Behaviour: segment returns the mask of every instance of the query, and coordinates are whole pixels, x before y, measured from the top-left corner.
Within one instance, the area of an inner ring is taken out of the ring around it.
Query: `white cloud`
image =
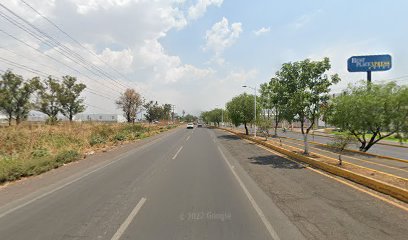
[[[121,71],[130,72],[131,70],[134,57],[131,49],[124,49],[121,51],[114,51],[109,48],[105,48],[99,56],[99,58],[104,62],[98,61],[94,61],[95,64],[102,66],[104,66],[105,65],[102,63],[107,63],[114,68]]]
[[[212,5],[219,7],[222,5],[223,1],[224,0],[197,0],[197,2],[196,4],[191,6],[188,10],[188,15],[189,19],[191,19],[195,20],[204,15],[208,7]]]
[[[162,45],[156,40],[148,40],[150,41],[145,41],[145,43],[140,49],[138,54],[140,63],[142,65],[146,68],[152,69],[154,76],[153,80],[157,82],[162,82],[164,79],[164,83],[174,83],[182,80],[186,81],[190,79],[190,80],[194,80],[201,79],[207,76],[212,73],[212,69],[201,69],[189,64],[183,64],[181,60],[178,56],[173,56],[166,54],[164,49]]]
[[[223,1],[200,1],[195,4],[196,10],[190,10],[194,15],[188,16],[190,9],[185,10],[186,1],[180,0],[122,0],[93,0],[89,1],[71,0],[44,0],[41,4],[36,2],[31,5],[60,26],[83,45],[92,50],[98,57],[74,43],[60,33],[17,0],[11,0],[13,4],[8,5],[12,10],[19,11],[19,15],[31,17],[34,24],[56,38],[68,48],[109,74],[115,79],[128,86],[134,87],[147,99],[157,100],[161,103],[169,102],[176,105],[179,110],[184,109],[195,114],[203,107],[209,106],[208,95],[208,86],[215,86],[226,77],[209,66],[202,67],[195,64],[185,62],[175,53],[170,54],[161,42],[169,31],[187,26],[188,22],[204,14],[207,6],[220,6]],[[13,34],[35,48],[59,60],[81,72],[77,72],[45,56],[2,34],[2,47],[15,51],[28,59],[0,50],[3,57],[56,76],[69,75],[75,76],[95,92],[113,99],[118,97],[117,91],[123,91],[120,86],[101,75],[97,76],[89,71],[79,64],[75,63],[63,56],[54,48],[45,47],[43,43],[5,22],[0,22],[0,28]],[[207,48],[221,54],[224,49],[232,45],[243,31],[240,23],[228,24],[228,20],[224,19],[219,23],[214,25],[213,29],[208,33],[209,44]],[[100,108],[106,109],[106,112],[121,112],[116,109],[114,101],[89,93],[85,93],[86,102],[99,108],[88,107],[87,112],[102,112]],[[31,77],[37,74],[12,67],[18,73],[26,77]],[[124,75],[119,75],[102,62],[106,62]],[[9,66],[2,66],[0,70],[6,70]],[[3,4],[7,5],[7,0],[0,0]],[[221,47],[215,47],[217,40]],[[237,74],[233,79],[241,79]],[[230,96],[230,92],[226,91],[226,96]],[[219,61],[225,61],[220,56]]]
[[[297,18],[292,25],[296,30],[300,29],[307,25],[315,18],[324,11],[320,9],[317,10],[307,14],[305,14]]]
[[[81,14],[86,14],[92,11],[97,11],[100,9],[106,10],[113,7],[121,7],[133,1],[134,0],[89,0],[85,1],[81,0],[71,0],[77,7],[77,12]],[[134,2],[138,2],[137,0]]]
[[[271,32],[269,31],[271,30],[269,26],[268,28],[263,27],[258,30],[254,31],[254,33],[257,37],[258,36]]]
[[[233,45],[240,35],[242,31],[242,23],[232,23],[230,26],[227,18],[223,17],[221,21],[214,24],[211,29],[206,31],[206,44],[203,50],[210,50],[214,51],[217,56],[221,54],[225,49]]]

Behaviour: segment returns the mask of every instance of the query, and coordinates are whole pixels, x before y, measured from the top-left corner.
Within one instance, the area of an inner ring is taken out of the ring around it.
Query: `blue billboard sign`
[[[391,69],[392,65],[391,56],[389,55],[370,55],[366,56],[354,56],[349,58],[347,62],[349,72],[363,72],[382,71],[386,71]]]

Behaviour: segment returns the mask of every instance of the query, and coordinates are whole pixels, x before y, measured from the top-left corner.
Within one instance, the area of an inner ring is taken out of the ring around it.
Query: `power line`
[[[90,65],[79,55],[68,48],[57,40],[42,31],[27,21],[16,14],[11,10],[6,7],[0,3],[0,6],[5,9],[13,15],[35,30],[40,33],[38,34],[34,32],[25,26],[6,15],[0,11],[0,16],[2,17],[12,24],[48,46],[56,51],[62,55],[66,58],[79,65],[93,74],[99,77],[103,77],[103,76],[95,72]],[[112,79],[107,79],[112,81],[116,86],[120,88],[122,86],[116,85],[118,82]],[[74,70],[80,73],[82,73],[77,70]],[[82,74],[86,76],[83,72]],[[67,66],[66,64],[63,65]]]
[[[13,66],[26,71],[39,75],[46,78],[52,75],[47,75],[47,73],[45,73],[39,70],[34,69],[29,67],[0,57],[0,62],[3,62],[11,66]],[[115,101],[115,99],[109,97],[98,93],[97,91],[91,88],[88,87],[84,90],[86,91],[94,95],[95,95],[111,100]],[[61,79],[57,77],[53,76],[56,79],[61,81]],[[1,71],[4,72],[6,71]]]
[[[16,55],[16,56],[20,56],[30,61],[35,62],[35,61],[31,59],[26,57],[26,56],[21,55],[11,50],[7,49],[4,48],[0,46],[0,49],[2,49],[12,53]],[[91,88],[87,86],[87,89],[89,89],[94,91],[97,92],[93,94],[97,95],[102,96],[106,98],[108,97],[101,95],[97,93],[99,91],[94,90]],[[27,67],[29,66],[21,65],[25,68],[30,68],[30,69],[35,71],[40,72],[39,70],[33,68]],[[55,70],[48,66],[43,64],[37,63],[45,67],[54,71],[56,71]],[[49,74],[42,72],[44,75],[42,76],[48,77],[50,75],[52,76],[53,75]],[[12,62],[12,61],[6,59],[7,61]],[[109,98],[108,99],[114,100],[115,99]],[[54,77],[58,79],[56,76],[53,76]],[[79,78],[78,80],[81,82],[81,81]],[[115,96],[110,96],[113,97]],[[14,64],[16,64],[15,62]],[[30,72],[32,72],[31,70]],[[56,72],[58,72],[57,70]],[[63,73],[62,75],[64,75]],[[60,78],[59,80],[61,80]],[[48,76],[45,76],[46,75]]]
[[[41,51],[25,42],[19,39],[13,35],[8,33],[1,29],[0,28],[0,32],[16,40],[30,48],[41,54],[46,56],[54,61],[55,61],[63,65],[73,71],[79,74],[83,75],[89,79],[91,79],[88,75],[84,74],[68,65],[61,61]],[[122,93],[118,91],[116,89],[112,89],[111,86],[105,85],[103,82],[95,81],[97,83],[120,94]]]
[[[92,70],[90,69],[95,69],[110,80],[126,88],[126,86],[119,82],[114,79],[113,79],[104,72],[100,68],[89,62],[80,55],[77,53],[73,51],[57,40],[53,37],[49,35],[17,14],[13,11],[2,4],[0,2],[0,6],[17,18],[21,21],[35,30],[40,33],[41,37],[45,37],[44,41],[45,40],[47,40],[56,46],[57,48],[60,47],[61,51],[65,50],[68,54],[71,54],[76,57],[77,61],[79,59],[80,62],[86,66],[83,66],[83,67],[94,74],[99,76],[100,77],[102,76],[98,74],[97,74]],[[73,61],[74,61],[70,56],[64,55],[65,56]]]
[[[73,37],[65,31],[59,26],[51,20],[42,14],[36,9],[25,1],[24,0],[20,0],[20,1],[37,14],[44,19],[51,25],[79,46],[94,56],[100,61],[107,66],[117,74],[121,77],[125,79],[130,83],[132,83],[132,82],[129,78],[113,67],[105,61],[99,56],[91,50],[90,49],[86,47]],[[131,86],[127,85],[129,88],[133,88]],[[148,89],[147,91],[151,93]],[[137,89],[137,85],[135,85],[136,87]]]
[[[108,112],[110,112],[105,109],[92,105],[88,103],[84,102],[83,104],[89,107],[91,107],[99,109],[104,111]],[[7,72],[5,71],[0,69],[0,72],[5,73]],[[93,93],[86,89],[84,90],[87,91],[91,93]],[[106,97],[102,95],[101,95],[99,96]],[[98,95],[100,94],[95,94]],[[29,71],[28,69],[27,71]]]
[[[60,27],[48,18],[42,14],[37,10],[25,1],[23,0],[19,0],[23,3],[28,7],[35,12],[53,26],[57,29],[74,42],[90,53],[96,57],[103,63],[110,68],[115,72],[121,76],[128,80],[126,76],[121,73],[114,68],[103,60],[96,54],[92,51],[84,46],[78,41],[71,36],[71,35],[66,32]]]

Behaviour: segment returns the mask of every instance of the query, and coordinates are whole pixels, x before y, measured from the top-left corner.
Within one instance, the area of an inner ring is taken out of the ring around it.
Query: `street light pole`
[[[223,107],[222,110],[222,126],[224,127],[223,114]]]
[[[256,98],[257,96],[256,87],[255,85],[254,92],[254,97],[255,101],[253,102],[255,102],[254,106],[255,104],[254,114],[255,112],[254,119],[254,131],[255,129],[254,134],[255,139],[256,137],[256,129],[257,131],[256,127],[257,129],[256,124],[256,114],[257,116],[256,109]]]
[[[245,85],[241,87],[253,89],[254,91],[254,101],[255,99],[254,104],[255,107],[254,112],[254,137],[256,137],[256,114],[257,116],[256,107],[256,99],[257,95],[256,86],[254,87],[252,87]]]

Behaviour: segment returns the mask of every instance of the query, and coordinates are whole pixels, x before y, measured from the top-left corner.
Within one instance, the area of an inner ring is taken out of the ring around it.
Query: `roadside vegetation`
[[[244,93],[231,99],[226,105],[225,110],[218,108],[201,113],[201,117],[205,122],[219,125],[220,114],[223,110],[224,120],[236,126],[244,125],[246,134],[249,134],[248,125],[256,124],[259,130],[266,137],[270,134],[269,129],[274,128],[273,136],[277,137],[279,124],[290,124],[295,123],[300,126],[300,131],[303,135],[304,149],[304,154],[309,154],[308,138],[312,130],[317,128],[317,122],[322,120],[331,127],[337,127],[346,137],[347,141],[343,139],[336,139],[342,151],[350,144],[343,144],[352,140],[360,144],[359,150],[365,152],[380,141],[386,139],[403,142],[408,139],[408,87],[404,85],[400,86],[394,82],[377,84],[361,82],[350,86],[339,95],[331,95],[331,87],[341,80],[337,74],[329,75],[331,65],[328,57],[320,61],[312,61],[308,59],[302,61],[285,63],[281,67],[269,81],[260,85],[257,97],[257,107],[255,112],[254,95]]]
[[[27,79],[8,70],[0,75],[0,113],[6,115],[8,122],[8,126],[0,127],[0,183],[16,180],[21,178],[39,174],[61,166],[67,163],[81,159],[97,151],[103,151],[116,145],[141,139],[172,128],[176,126],[174,120],[182,118],[175,115],[171,104],[159,105],[156,100],[145,103],[141,95],[133,89],[126,89],[114,103],[122,112],[128,123],[74,122],[74,116],[86,110],[86,104],[84,99],[81,95],[87,87],[72,76],[63,76],[59,78],[51,76],[45,78],[35,77]],[[44,113],[47,117],[46,122],[34,124],[26,121],[30,112],[34,110]],[[145,111],[144,115],[149,124],[136,123],[138,113]],[[67,121],[61,121],[64,116]]]
[[[79,160],[98,151],[104,151],[117,145],[145,138],[161,132],[163,132],[175,127],[175,125],[158,125],[124,124],[73,123],[59,124],[53,125],[24,125],[13,127],[0,128],[0,183],[16,180],[21,178],[40,174],[63,165],[70,162]]]

